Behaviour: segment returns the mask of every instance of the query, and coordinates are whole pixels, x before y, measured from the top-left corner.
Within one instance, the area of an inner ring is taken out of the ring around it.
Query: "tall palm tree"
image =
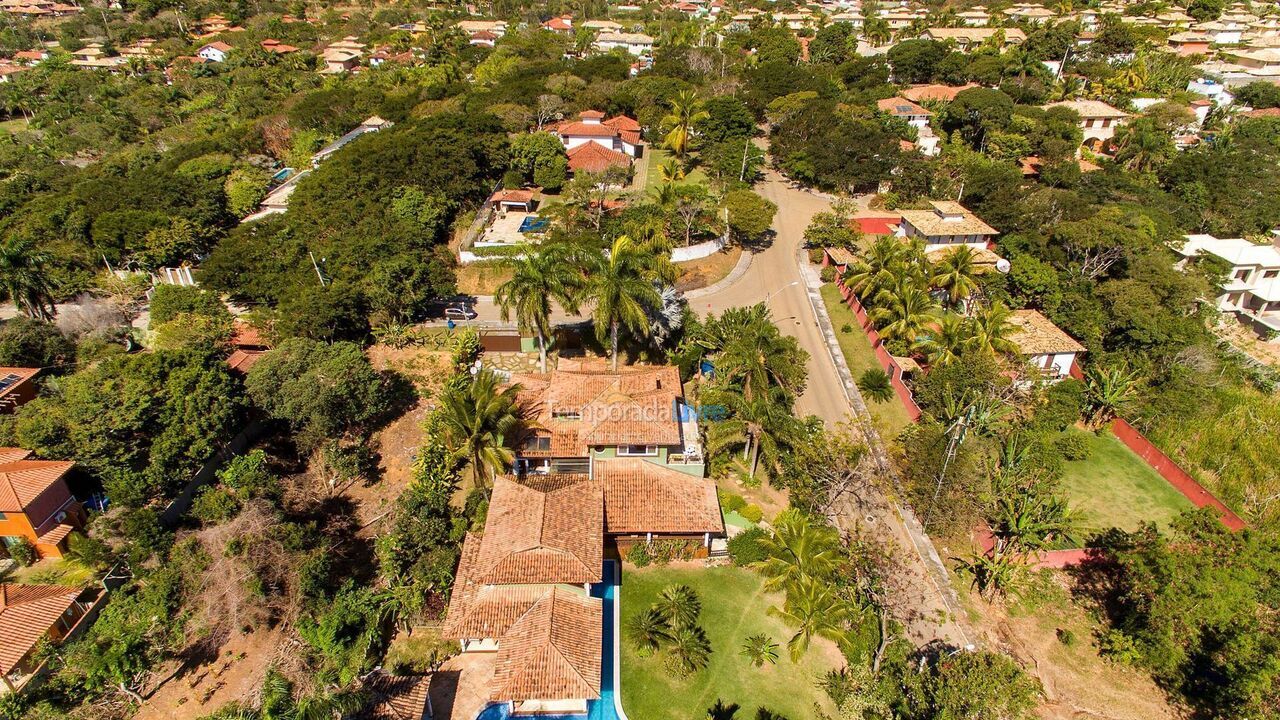
[[[880,335],[887,340],[901,340],[911,344],[915,343],[936,320],[938,305],[925,289],[911,276],[901,276],[894,286],[881,290],[876,297],[877,306],[870,312],[869,317],[877,325]]]
[[[761,547],[767,555],[766,559],[753,563],[752,567],[766,577],[765,587],[771,591],[789,590],[798,586],[803,578],[829,578],[839,566],[842,550],[838,533],[834,528],[816,522],[807,515],[795,509],[787,509],[775,519],[773,532],[761,540]]]
[[[570,313],[577,313],[576,294],[582,282],[582,277],[568,261],[566,255],[554,246],[547,246],[530,252],[522,259],[515,261],[513,276],[497,288],[494,296],[503,320],[508,321],[514,310],[519,330],[536,333],[538,341],[541,372],[547,373],[547,339],[551,332],[551,301],[556,301]]]
[[[0,245],[0,285],[18,309],[33,319],[51,321],[57,312],[52,297],[52,287],[46,269],[51,260],[51,255],[37,249],[33,241],[25,239],[10,239]]]
[[[958,314],[949,312],[941,315],[934,326],[912,346],[914,350],[923,354],[928,364],[933,367],[944,367],[957,360],[970,340],[970,329],[965,319]]]
[[[867,41],[872,45],[878,47],[888,43],[892,37],[891,31],[886,21],[880,18],[867,18],[864,24],[863,30],[863,34]]]
[[[969,324],[972,332],[970,343],[971,347],[979,351],[993,355],[997,353],[1008,353],[1016,351],[1016,347],[1009,337],[1016,328],[1009,320],[1014,312],[1002,302],[996,301],[983,308],[972,317]]]
[[[708,448],[712,453],[741,446],[750,478],[754,482],[762,459],[770,478],[781,470],[784,450],[793,447],[800,438],[799,426],[790,409],[790,400],[782,388],[771,388],[769,392],[749,401],[743,397],[731,402],[734,411],[731,416],[708,427]]]
[[[950,308],[959,308],[962,302],[970,296],[978,288],[975,251],[967,245],[959,245],[941,258],[932,268],[931,282],[933,286],[946,291]]]
[[[788,641],[787,645],[792,662],[798,663],[805,653],[814,637],[823,637],[838,641],[845,633],[845,624],[849,617],[848,606],[837,596],[833,584],[804,576],[789,592],[782,608],[770,607],[768,613],[796,628],[796,632]]]
[[[665,130],[664,144],[681,159],[686,155],[692,127],[710,117],[709,113],[702,109],[695,90],[683,90],[672,100],[669,113],[663,117],[660,123]]]
[[[618,366],[619,333],[622,326],[633,332],[645,332],[650,324],[646,308],[661,305],[661,297],[650,278],[653,261],[635,245],[628,236],[622,235],[615,240],[607,257],[597,264],[588,277],[583,296],[594,304],[593,315],[597,338],[602,342],[608,337],[612,367],[616,372]]]
[[[513,462],[514,455],[508,445],[516,439],[522,418],[517,403],[518,384],[502,388],[500,378],[492,371],[485,367],[466,385],[449,387],[440,397],[442,431],[459,456],[468,458],[477,487],[482,485],[485,469],[491,478],[503,471]]]
[[[708,323],[709,343],[718,353],[716,358],[717,374],[729,385],[739,389],[745,402],[750,404],[769,394],[771,388],[781,388],[789,399],[803,392],[805,377],[802,369],[807,359],[794,338],[782,334],[772,320],[770,311],[764,303],[749,307],[728,309],[715,323]],[[789,408],[791,403],[787,399],[784,404]]]

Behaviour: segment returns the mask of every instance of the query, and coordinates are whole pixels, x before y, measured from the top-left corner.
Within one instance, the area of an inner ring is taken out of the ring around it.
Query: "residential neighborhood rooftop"
[[[1085,352],[1086,348],[1051,322],[1037,310],[1031,309],[1015,310],[1008,320],[1016,329],[1008,338],[1023,355],[1035,355],[1055,353],[1076,353]]]

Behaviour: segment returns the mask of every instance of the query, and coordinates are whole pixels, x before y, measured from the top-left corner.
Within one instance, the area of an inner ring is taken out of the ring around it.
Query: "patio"
[[[434,720],[475,720],[489,703],[488,699],[494,675],[497,653],[463,653],[448,660],[432,677],[430,692]]]
[[[512,245],[521,244],[529,240],[529,236],[521,232],[522,224],[526,223],[526,218],[537,218],[536,214],[527,212],[512,210],[498,212],[493,222],[485,231],[477,244],[480,245],[497,244]]]

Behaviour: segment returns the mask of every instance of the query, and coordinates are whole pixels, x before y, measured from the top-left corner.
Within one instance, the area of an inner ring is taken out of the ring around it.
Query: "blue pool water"
[[[603,621],[602,650],[601,695],[599,699],[588,701],[587,715],[538,716],[538,720],[588,720],[618,720],[615,703],[614,650],[614,604],[616,597],[618,577],[615,561],[605,560],[603,574],[604,582],[591,586],[590,596],[602,599]],[[477,716],[477,720],[506,720],[510,715],[509,705],[505,703],[489,705]]]
[[[518,231],[524,233],[535,233],[545,231],[549,226],[549,220],[541,218],[537,216],[527,216],[523,219]]]

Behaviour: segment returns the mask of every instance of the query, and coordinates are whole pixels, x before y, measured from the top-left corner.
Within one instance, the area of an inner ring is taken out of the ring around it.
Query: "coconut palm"
[[[766,577],[765,588],[775,591],[798,587],[803,578],[829,578],[839,565],[842,550],[838,532],[832,527],[822,524],[796,509],[788,509],[779,514],[775,520],[773,532],[761,540],[761,547],[767,555],[766,559],[753,563],[751,567]]]
[[[1148,79],[1147,65],[1143,59],[1138,58],[1119,70],[1113,80],[1122,90],[1132,93],[1138,92],[1146,87]]]
[[[671,101],[669,113],[661,119],[660,124],[666,131],[664,145],[682,159],[687,152],[692,127],[710,117],[709,113],[702,109],[696,93],[691,90],[683,90]]]
[[[1008,338],[1017,328],[1008,320],[1014,312],[1001,302],[997,301],[983,308],[970,319],[969,326],[971,330],[970,346],[980,352],[993,355],[997,353],[1008,353],[1016,351],[1016,345]]]
[[[726,401],[733,411],[731,416],[708,426],[708,450],[714,454],[739,447],[743,449],[743,459],[747,465],[749,479],[754,482],[762,461],[769,476],[774,476],[781,471],[784,451],[794,446],[801,436],[799,425],[791,412],[789,400],[780,388],[772,388],[769,393],[750,401],[740,397]],[[713,400],[719,396],[708,394]]]
[[[872,45],[878,47],[888,43],[892,37],[891,31],[886,21],[880,18],[867,18],[864,24],[863,30],[863,34],[866,40]]]
[[[551,332],[551,301],[556,301],[570,313],[578,312],[575,295],[582,282],[581,276],[563,253],[553,245],[529,252],[523,259],[515,260],[513,276],[497,288],[494,297],[504,321],[509,320],[513,312],[520,330],[535,333],[538,341],[541,373],[547,372],[547,339]]]
[[[503,471],[512,463],[514,456],[508,445],[516,439],[522,418],[517,403],[518,384],[503,388],[497,375],[486,367],[476,374],[470,383],[459,387],[450,387],[441,394],[439,407],[442,431],[451,445],[459,455],[468,459],[477,485],[482,485],[486,469],[490,478]]]
[[[669,648],[670,658],[679,675],[687,675],[700,671],[708,665],[712,649],[708,638],[704,630],[699,626],[677,628],[675,632]]]
[[[832,584],[805,576],[789,592],[782,608],[770,607],[767,612],[797,629],[787,644],[792,661],[798,663],[805,653],[814,637],[825,637],[832,640],[840,640],[845,631],[845,624],[849,616],[847,605],[838,597]]]
[[[686,584],[673,584],[665,587],[660,593],[654,606],[670,624],[677,629],[696,625],[701,609],[701,602],[696,592]]]
[[[964,317],[954,313],[947,312],[939,316],[936,323],[913,345],[913,350],[922,354],[929,365],[935,367],[944,367],[957,360],[970,340],[970,328]]]
[[[1103,367],[1094,366],[1086,374],[1086,398],[1090,413],[1090,422],[1095,428],[1109,421],[1126,408],[1138,390],[1140,378],[1136,371],[1131,371],[1122,366]]]
[[[633,332],[645,332],[650,324],[646,308],[661,305],[661,298],[649,277],[652,259],[647,257],[627,235],[616,238],[607,257],[603,258],[589,274],[582,296],[593,303],[593,317],[597,338],[602,342],[608,337],[613,370],[618,368],[619,332],[624,327]]]
[[[765,663],[776,664],[778,657],[778,644],[765,634],[757,634],[747,638],[742,648],[742,654],[747,657],[754,667],[762,667]]]
[[[671,641],[672,637],[670,625],[667,618],[659,608],[652,607],[628,619],[627,626],[628,638],[636,648],[641,655],[650,655],[659,650],[664,643]]]
[[[803,392],[805,379],[803,367],[807,359],[795,338],[782,334],[772,320],[770,310],[762,303],[750,307],[728,309],[718,320],[707,323],[707,342],[711,349],[717,352],[716,363],[717,373],[726,385],[738,388],[744,400],[749,404],[769,394],[771,388],[781,388],[788,398],[793,398]],[[790,400],[784,398],[786,406],[790,407]]]
[[[908,272],[909,261],[907,247],[893,238],[882,237],[873,244],[866,254],[850,265],[842,279],[846,287],[862,298],[874,298],[879,292],[893,284],[899,277]]]
[[[966,245],[961,245],[948,252],[932,267],[931,282],[933,287],[946,291],[949,307],[958,309],[963,302],[977,290],[978,284],[977,280],[976,255],[973,249]]]
[[[46,269],[51,260],[51,255],[37,249],[33,241],[25,239],[10,239],[0,245],[0,286],[14,303],[17,308],[32,318],[49,321],[53,319],[56,309],[52,299],[52,287]]]
[[[735,703],[725,704],[722,699],[717,699],[716,703],[712,707],[708,708],[707,720],[735,720],[736,715],[741,706]]]
[[[937,319],[938,305],[913,276],[905,275],[898,278],[895,284],[880,291],[875,298],[876,306],[869,314],[870,319],[877,325],[880,335],[887,340],[902,340],[909,344],[916,342]]]

